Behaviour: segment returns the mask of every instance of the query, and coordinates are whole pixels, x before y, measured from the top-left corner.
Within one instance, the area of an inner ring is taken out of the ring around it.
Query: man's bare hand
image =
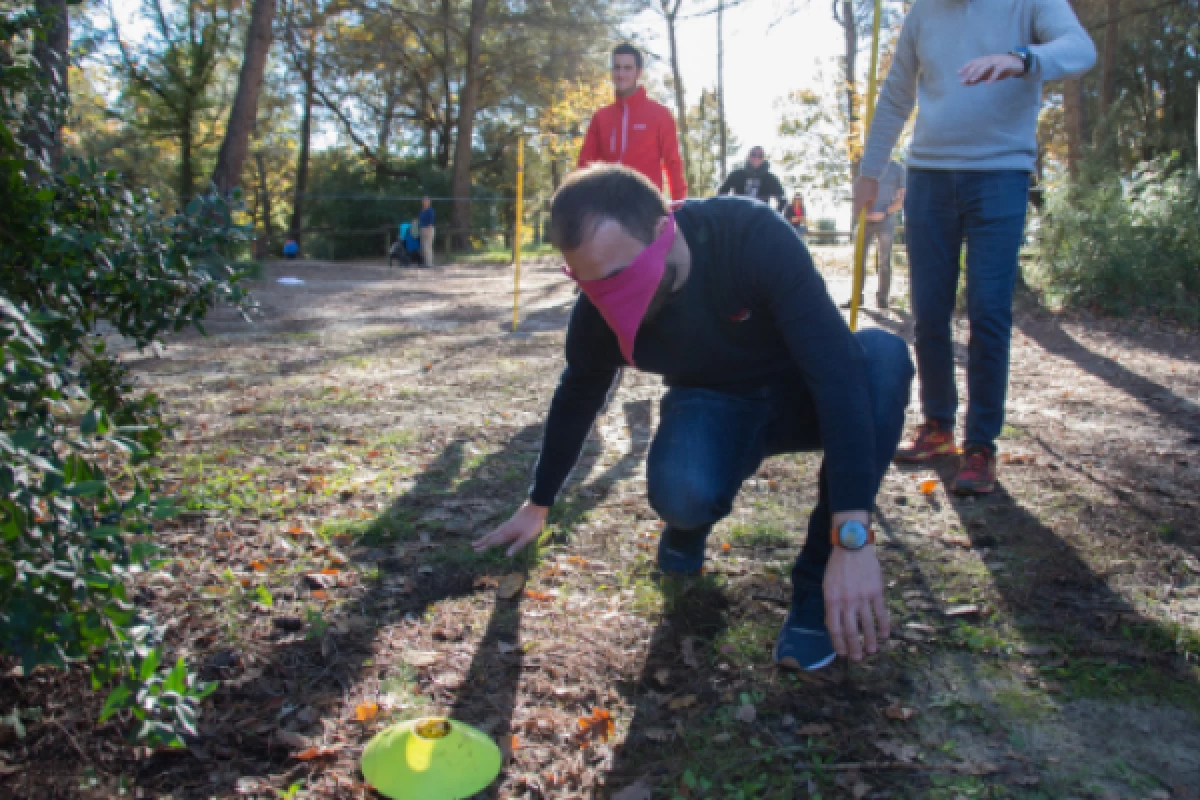
[[[879,186],[878,180],[861,175],[855,182],[853,188],[853,222],[857,223],[862,210],[873,206],[878,196]]]
[[[884,599],[882,572],[873,545],[868,545],[861,550],[853,551],[835,547],[826,568],[823,586],[826,605],[826,623],[837,654],[857,662],[863,658],[864,644],[867,655],[876,653],[880,642],[890,637],[890,623]]]
[[[1009,78],[1024,75],[1024,65],[1020,57],[1010,54],[1003,54],[980,57],[969,61],[957,72],[962,84],[970,86],[982,83],[990,83]]]
[[[549,508],[527,502],[513,514],[509,520],[473,543],[473,548],[480,553],[493,547],[509,545],[505,555],[512,557],[532,542],[537,539],[544,527]]]

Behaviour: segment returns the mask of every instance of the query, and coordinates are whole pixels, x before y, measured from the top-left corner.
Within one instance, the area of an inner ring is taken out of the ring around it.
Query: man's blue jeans
[[[968,401],[965,443],[992,446],[1002,430],[1008,379],[1013,295],[1028,199],[1029,173],[1022,171],[954,171],[909,168],[904,208],[913,312],[915,320],[915,351],[920,384],[920,400],[925,419],[954,426],[958,401],[955,381],[952,322],[960,271],[961,247],[966,241],[967,307],[970,329],[967,366]]]
[[[647,458],[648,501],[668,526],[664,534],[706,537],[714,523],[728,515],[741,485],[769,455],[821,450],[819,426],[813,399],[798,371],[788,381],[740,394],[700,388],[673,387],[661,400],[661,421]],[[876,493],[900,440],[914,370],[904,340],[878,328],[856,333],[866,357],[868,387],[872,402],[876,445],[875,462],[877,473],[871,492]],[[824,468],[819,475],[818,502],[809,519],[808,535],[792,574],[794,590],[819,588],[831,550],[831,516]]]

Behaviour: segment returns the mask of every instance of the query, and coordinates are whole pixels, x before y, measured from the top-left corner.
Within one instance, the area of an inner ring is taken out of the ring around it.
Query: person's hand
[[[861,176],[853,184],[853,222],[857,223],[862,210],[874,205],[878,194],[879,184],[877,179]]]
[[[862,660],[864,647],[867,654],[876,654],[880,642],[890,637],[890,623],[884,599],[882,572],[873,545],[869,545],[856,552],[835,546],[826,568],[823,586],[826,605],[826,623],[837,654],[855,661]]]
[[[970,61],[958,70],[958,75],[962,84],[969,86],[981,83],[990,83],[1009,78],[1024,75],[1024,64],[1020,58],[1011,54],[1002,54],[980,57]]]
[[[476,552],[483,552],[493,547],[509,545],[505,555],[512,557],[530,543],[536,540],[543,529],[549,509],[527,502],[513,514],[509,520],[477,540],[472,545]]]

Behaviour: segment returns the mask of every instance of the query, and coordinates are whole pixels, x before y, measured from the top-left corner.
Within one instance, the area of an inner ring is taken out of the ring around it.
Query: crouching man
[[[551,235],[581,293],[571,313],[566,340],[566,365],[551,403],[530,498],[507,522],[474,543],[478,550],[507,545],[510,556],[537,538],[620,369],[626,365],[661,375],[668,387],[647,464],[649,503],[665,522],[658,550],[658,566],[667,574],[700,573],[712,525],[728,515],[741,485],[769,455],[824,450],[817,504],[809,520],[807,539],[792,571],[793,603],[773,653],[777,663],[791,668],[819,669],[839,655],[859,660],[890,634],[881,570],[873,544],[870,508],[900,438],[913,370],[904,341],[882,330],[850,333],[800,239],[782,217],[764,205],[736,196],[686,202],[672,214],[660,192],[642,176],[622,166],[604,165],[572,174],[556,194],[551,209]]]

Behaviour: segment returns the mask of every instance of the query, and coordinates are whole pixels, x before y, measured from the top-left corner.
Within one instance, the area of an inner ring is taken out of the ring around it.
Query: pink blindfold
[[[665,272],[665,259],[673,244],[676,228],[673,215],[668,215],[666,226],[657,239],[641,251],[628,267],[609,277],[595,280],[580,280],[564,265],[563,270],[580,288],[601,314],[617,337],[622,355],[629,364],[636,366],[633,356],[636,335]]]

